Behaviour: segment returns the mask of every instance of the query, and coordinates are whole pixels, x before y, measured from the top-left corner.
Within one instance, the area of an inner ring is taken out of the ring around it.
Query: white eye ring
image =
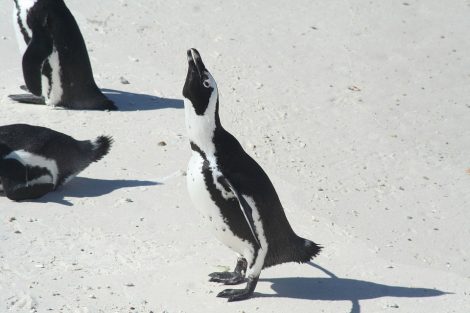
[[[211,87],[210,86],[210,84],[208,80],[205,80],[203,83],[203,85],[207,88]]]

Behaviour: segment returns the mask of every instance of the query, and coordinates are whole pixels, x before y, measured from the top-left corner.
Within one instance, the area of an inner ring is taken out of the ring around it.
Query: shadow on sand
[[[77,198],[90,198],[103,196],[119,189],[126,188],[143,187],[160,185],[160,183],[153,181],[125,180],[108,180],[79,177],[76,177],[67,184],[56,191],[52,192],[37,200],[34,202],[53,202],[69,206],[73,206],[73,204],[65,199],[66,197]]]
[[[138,111],[155,110],[169,108],[181,109],[184,108],[184,104],[183,100],[177,99],[162,98],[155,96],[145,94],[141,94],[122,91],[110,89],[102,89],[102,92],[111,100],[115,103],[119,111]]]
[[[332,301],[352,301],[352,306],[350,313],[361,313],[359,300],[374,299],[384,297],[393,297],[418,298],[442,296],[449,293],[444,292],[434,289],[401,287],[384,285],[365,281],[350,279],[339,278],[332,273],[320,266],[310,262],[309,264],[327,274],[330,278],[283,278],[265,279],[259,280],[273,283],[271,287],[277,294],[271,295],[256,294],[257,297],[280,297],[309,300]]]

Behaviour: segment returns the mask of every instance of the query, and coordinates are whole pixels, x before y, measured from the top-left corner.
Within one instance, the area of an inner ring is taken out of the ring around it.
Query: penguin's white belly
[[[194,205],[209,222],[212,231],[217,239],[240,255],[248,255],[252,254],[253,248],[251,244],[237,236],[233,233],[222,215],[220,210],[216,204],[212,199],[208,189],[207,188],[202,172],[204,160],[202,158],[198,153],[193,153],[188,166],[187,177],[187,184],[190,197]]]
[[[54,46],[52,53],[47,59],[50,65],[52,70],[50,78],[42,74],[42,94],[45,98],[47,105],[55,106],[60,102],[63,94],[61,78],[61,74],[60,65],[59,54]]]
[[[13,12],[13,23],[16,37],[18,45],[21,55],[23,55],[26,50],[27,46],[26,44],[22,33],[20,27],[18,20],[18,14],[21,14],[21,12],[19,12],[15,9]]]
[[[27,14],[29,10],[33,7],[37,0],[19,0],[18,5],[19,3],[19,11],[15,4],[14,6],[13,15],[13,23],[17,40],[21,54],[22,54],[26,51],[27,45],[25,42],[25,40],[20,28],[18,19],[21,20],[24,29],[27,33],[29,37],[32,37],[32,31],[29,27],[27,23]]]

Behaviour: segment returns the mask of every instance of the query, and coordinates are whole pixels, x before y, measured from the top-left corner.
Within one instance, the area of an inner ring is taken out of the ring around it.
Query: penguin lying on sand
[[[66,183],[87,167],[90,163],[98,161],[109,152],[112,142],[112,137],[101,136],[94,140],[78,141],[71,137],[47,128],[22,124],[0,126],[0,189],[9,199],[17,201],[38,198]]]
[[[242,300],[250,297],[253,293],[262,269],[286,262],[307,262],[320,252],[321,247],[315,243],[296,235],[289,224],[278,196],[269,178],[263,170],[243,149],[238,141],[222,127],[219,116],[219,96],[216,82],[205,66],[197,50],[191,49],[187,51],[188,61],[188,71],[183,93],[185,100],[185,113],[186,125],[192,151],[192,156],[188,164],[187,181],[189,193],[193,203],[209,221],[216,236],[219,240],[237,253],[238,259],[234,272],[210,273],[211,281],[232,285],[247,281],[246,289],[226,289],[217,295],[232,301]]]
[[[44,104],[78,110],[116,110],[117,108],[112,101],[105,97],[95,83],[90,62],[85,43],[79,28],[73,16],[66,6],[63,0],[14,0],[15,5],[14,16],[14,23],[20,48],[23,55],[22,63],[24,80],[26,84],[26,90],[33,94],[10,95],[11,99],[24,103]]]

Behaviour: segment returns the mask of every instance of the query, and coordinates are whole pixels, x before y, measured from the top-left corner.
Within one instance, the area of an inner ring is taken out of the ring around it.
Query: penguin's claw
[[[231,302],[244,300],[250,298],[250,296],[254,293],[248,289],[227,289],[220,292],[216,297],[227,298],[229,303],[230,302]]]
[[[244,282],[245,281],[245,277],[239,273],[235,272],[215,272],[208,275],[211,277],[208,281],[213,282],[222,283],[226,285],[236,285]]]

